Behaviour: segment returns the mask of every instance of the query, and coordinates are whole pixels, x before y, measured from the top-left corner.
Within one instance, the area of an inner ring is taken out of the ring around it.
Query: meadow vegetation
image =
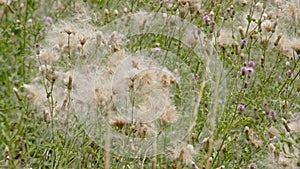
[[[0,84],[0,168],[166,168],[193,168],[200,169],[245,168],[251,169],[262,168],[294,169],[300,168],[300,44],[300,1],[295,0],[143,0],[114,1],[106,0],[0,0]]]

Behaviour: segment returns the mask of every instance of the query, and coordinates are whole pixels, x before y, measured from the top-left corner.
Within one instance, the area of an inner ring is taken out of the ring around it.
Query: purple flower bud
[[[255,62],[253,61],[249,61],[248,63],[249,67],[254,67],[255,66]]]
[[[300,92],[300,84],[297,88],[297,91]]]
[[[46,22],[48,23],[52,23],[53,19],[50,17],[46,17]]]
[[[239,111],[243,111],[245,108],[245,106],[241,104],[238,104],[237,108]]]

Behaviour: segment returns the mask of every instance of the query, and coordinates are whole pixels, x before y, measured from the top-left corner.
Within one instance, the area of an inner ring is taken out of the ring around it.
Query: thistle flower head
[[[246,107],[242,104],[238,104],[237,108],[239,111],[243,111],[245,108]]]

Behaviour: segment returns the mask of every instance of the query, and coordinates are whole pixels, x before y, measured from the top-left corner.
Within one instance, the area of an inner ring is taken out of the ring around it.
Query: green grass
[[[152,1],[120,1],[98,0],[76,1],[52,1],[21,0],[0,3],[0,84],[0,168],[198,168],[222,168],[300,168],[300,131],[299,127],[300,121],[300,33],[298,29],[300,14],[296,7],[300,7],[299,2],[291,0],[277,4],[272,1],[265,2],[262,10],[258,0],[248,0],[248,4],[243,4],[239,1],[213,1],[205,0],[195,3],[191,1],[174,2]],[[116,126],[118,116],[127,113],[133,115],[135,110],[144,106],[150,110],[149,116],[175,104],[178,118],[173,124],[160,117],[150,122],[130,121],[123,120]],[[113,57],[123,50],[134,58],[148,61],[137,63],[139,68],[135,69],[132,62]],[[60,58],[56,61],[46,61],[37,56],[45,50],[49,50]],[[110,89],[118,94],[128,90],[130,99],[127,103],[122,95],[111,95]],[[153,88],[147,88],[147,81],[142,81],[147,70]],[[147,102],[147,96],[143,97],[143,92],[152,94],[156,91],[154,99]],[[163,13],[179,17],[173,22],[171,17],[165,22]],[[26,84],[36,88],[30,90],[37,99],[31,99]],[[249,73],[249,61],[255,61],[254,72]],[[172,76],[178,81],[162,87],[159,83],[170,82]],[[78,46],[79,39],[87,37],[86,45]],[[49,70],[39,71],[39,67],[51,65]],[[151,75],[154,71],[148,71],[153,63],[157,75]],[[75,33],[67,36],[67,29],[71,27]],[[202,19],[206,14],[211,19],[206,22]],[[46,23],[46,16],[54,20],[50,23]],[[127,23],[128,16],[136,20]],[[243,110],[238,109],[239,104],[245,105]],[[198,13],[190,14],[198,6]],[[156,53],[154,47],[158,47],[162,50]],[[100,35],[105,42],[99,44]],[[155,14],[153,22],[149,13]],[[115,80],[111,88],[109,82]],[[139,148],[131,151],[132,146]],[[242,74],[242,67],[247,71]],[[94,89],[99,89],[98,96]],[[149,12],[144,15],[138,12]],[[135,74],[138,80],[132,79]],[[167,99],[161,100],[165,94]],[[157,138],[150,137],[153,133]],[[110,13],[105,15],[105,9]],[[145,86],[136,86],[144,83]]]

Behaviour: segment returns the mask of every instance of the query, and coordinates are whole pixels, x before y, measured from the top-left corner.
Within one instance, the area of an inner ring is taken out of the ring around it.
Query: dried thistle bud
[[[108,9],[104,9],[104,13],[107,18],[109,15],[109,10]]]
[[[126,14],[128,13],[128,9],[126,7],[123,9],[123,13]]]
[[[286,61],[286,68],[287,70],[290,69],[290,62],[288,61]]]
[[[199,168],[195,162],[193,161],[191,162],[192,166],[196,169],[200,169]]]
[[[212,168],[213,158],[211,157],[209,157],[207,163],[207,165],[209,169]]]
[[[82,38],[80,39],[79,40],[80,43],[83,47],[85,43],[86,43],[87,39],[88,38]]]
[[[133,60],[131,64],[133,68],[138,68],[138,62],[137,62]]]
[[[239,34],[240,32],[241,39],[244,39],[245,37],[242,26],[239,26],[238,28]]]
[[[176,79],[175,78],[171,76],[170,79],[170,84],[175,84],[176,83]]]
[[[19,7],[21,11],[25,6],[25,4],[23,3],[21,3]]]
[[[248,4],[247,0],[241,0],[242,5],[245,6]]]
[[[264,59],[265,61],[263,54],[260,58],[261,62],[261,67],[264,67]]]
[[[250,135],[250,130],[248,126],[245,126],[244,131],[246,135],[246,139],[249,140],[251,140]]]
[[[270,143],[269,145],[271,152],[273,152],[277,149],[276,148],[273,143]]]
[[[69,76],[67,87],[68,90],[71,90],[72,88],[72,83],[73,79],[72,81],[72,76]]]
[[[10,156],[9,147],[8,146],[5,146],[4,153],[6,162],[7,161],[11,160],[10,159],[10,157],[9,154]]]
[[[120,51],[121,49],[120,45],[115,43],[111,46],[113,47],[113,51],[116,52]]]
[[[258,10],[261,11],[264,9],[264,3],[259,3],[261,2],[257,3],[255,4],[257,5],[255,5]]]
[[[114,10],[114,15],[116,18],[119,14],[118,10]]]
[[[234,41],[232,44],[233,49],[234,47],[235,53],[236,54],[240,53],[239,52],[239,50],[238,45],[239,47],[238,42]]]
[[[269,44],[269,40],[267,39],[262,39],[261,42],[262,47],[266,50],[268,49]]]
[[[245,58],[245,54],[244,53],[240,53],[239,56],[239,58],[243,61]]]
[[[75,32],[71,29],[64,29],[64,32],[68,34],[68,35],[75,34]]]
[[[15,87],[14,86],[13,90],[18,100],[21,101],[22,100],[19,94],[19,92],[17,88]]]
[[[245,126],[244,131],[245,133],[249,133],[249,129],[250,130],[248,126]]]
[[[275,42],[274,41],[274,46],[277,46],[279,42],[282,37],[282,34],[279,34]]]
[[[218,169],[225,169],[225,166],[224,165],[220,165],[222,166],[215,168]]]
[[[210,14],[211,18],[214,18],[215,14],[213,11],[210,11],[209,16]]]
[[[229,14],[230,12],[230,8],[227,8],[226,10]]]
[[[46,79],[53,84],[56,80],[58,77],[54,72],[50,70],[46,70]]]
[[[251,145],[255,147],[256,148],[260,148],[262,145],[262,141],[260,140],[251,139],[250,142],[251,140]]]
[[[272,33],[274,33],[278,24],[278,20],[276,20],[273,25],[272,29]]]
[[[4,153],[5,156],[9,156],[9,147],[7,146],[5,146]]]
[[[48,110],[43,110],[44,120],[44,121],[48,123],[49,121],[50,123],[50,114]]]
[[[291,132],[292,131],[290,127],[288,126],[288,122],[283,118],[281,119],[284,125],[286,130],[288,131],[286,132]]]

